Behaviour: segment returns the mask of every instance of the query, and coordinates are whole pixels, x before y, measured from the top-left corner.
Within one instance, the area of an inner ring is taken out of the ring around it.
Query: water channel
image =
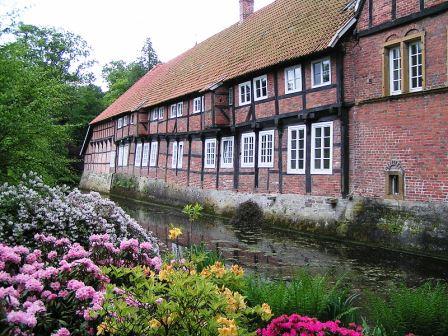
[[[357,288],[367,288],[375,291],[384,289],[393,284],[404,282],[410,285],[416,285],[426,280],[435,279],[448,280],[448,262],[446,261],[360,245],[331,240],[327,240],[293,231],[288,231],[260,225],[256,227],[236,227],[226,218],[206,216],[191,225],[180,209],[125,199],[111,196],[111,198],[122,207],[147,230],[151,231],[165,244],[169,244],[167,236],[170,225],[182,228],[184,233],[179,240],[179,245],[206,243],[209,248],[219,250],[227,260],[237,262],[247,268],[271,277],[286,278],[292,274],[300,267],[307,267],[312,271],[336,274],[346,274]]]

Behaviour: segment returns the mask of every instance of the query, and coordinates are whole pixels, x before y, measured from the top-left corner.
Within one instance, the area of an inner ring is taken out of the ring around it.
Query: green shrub
[[[358,295],[351,295],[348,287],[343,285],[343,278],[339,279],[336,283],[332,283],[329,277],[324,275],[312,275],[307,271],[302,270],[298,273],[289,281],[273,281],[254,276],[247,276],[244,293],[249,303],[255,305],[264,302],[268,303],[271,307],[274,316],[278,316],[284,314],[289,315],[295,313],[312,316],[324,321],[339,319],[344,322],[353,322],[357,320],[358,308],[354,306],[354,302]]]
[[[438,283],[434,285],[430,283],[426,283],[421,286],[416,288],[396,287],[389,290],[386,300],[371,292],[368,296],[368,313],[371,323],[375,323],[383,327],[388,336],[400,335],[401,336],[407,333],[413,333],[417,335],[428,335],[437,336],[448,335],[448,286]]]
[[[197,245],[193,245],[186,250],[185,253],[186,258],[193,263],[196,267],[196,271],[201,272],[205,268],[209,266],[214,265],[217,261],[224,263],[224,260],[221,254],[217,251],[207,249],[204,243]]]

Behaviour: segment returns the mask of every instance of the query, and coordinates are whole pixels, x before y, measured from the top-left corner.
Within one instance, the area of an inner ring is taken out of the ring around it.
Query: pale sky
[[[22,8],[27,7],[20,16],[21,21],[31,24],[49,26],[66,29],[83,37],[91,47],[93,51],[93,57],[100,63],[95,67],[98,85],[100,83],[101,67],[110,61],[122,59],[126,61],[130,61],[136,58],[146,38],[151,37],[155,49],[163,62],[168,61],[184,51],[194,46],[196,42],[202,41],[239,20],[239,0],[130,0],[124,1],[108,0],[0,0],[0,15],[13,8]],[[256,10],[274,1],[272,0],[255,0],[255,6]]]

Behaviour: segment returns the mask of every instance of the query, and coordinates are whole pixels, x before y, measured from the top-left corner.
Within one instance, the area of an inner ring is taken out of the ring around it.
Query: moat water
[[[170,243],[167,238],[170,225],[183,228],[183,233],[178,244],[185,246],[203,242],[211,249],[218,249],[229,262],[236,262],[251,270],[270,277],[287,278],[301,267],[306,267],[315,272],[337,274],[344,274],[354,283],[356,288],[367,288],[375,291],[384,289],[392,284],[405,283],[409,285],[416,285],[427,280],[448,280],[448,262],[441,260],[361,245],[323,239],[298,232],[266,227],[261,225],[254,227],[236,227],[226,218],[206,216],[191,225],[180,209],[171,207],[133,201],[111,196],[113,200],[121,206],[146,229],[153,232],[167,248]]]

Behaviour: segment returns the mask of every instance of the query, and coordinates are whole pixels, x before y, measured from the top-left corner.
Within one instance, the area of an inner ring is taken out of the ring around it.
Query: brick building
[[[448,202],[448,45],[448,2],[439,0],[278,0],[254,13],[252,0],[240,0],[240,21],[170,61],[155,67],[95,119],[91,123],[83,149],[85,168],[83,183],[102,175],[113,176],[118,174],[141,177],[185,189],[226,191],[225,195],[242,193],[252,195],[293,195],[315,201],[320,197],[343,201],[352,197],[418,202]]]

